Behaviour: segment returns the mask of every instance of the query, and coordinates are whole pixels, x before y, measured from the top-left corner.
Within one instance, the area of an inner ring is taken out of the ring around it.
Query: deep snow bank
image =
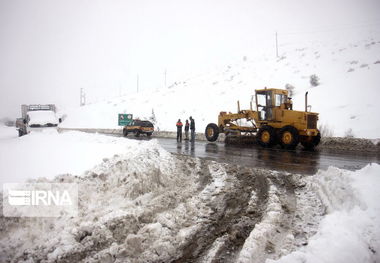
[[[169,154],[153,141],[128,146],[132,154],[121,154],[103,160],[99,165],[80,176],[66,174],[51,180],[39,178],[38,182],[67,182],[79,184],[79,216],[72,218],[0,218],[0,261],[5,262],[11,259],[15,261],[76,262],[169,262],[175,260],[182,262],[271,262],[275,260],[282,262],[379,262],[380,236],[379,221],[380,211],[378,186],[380,182],[380,166],[374,164],[356,172],[352,172],[331,168],[309,177],[247,168]]]
[[[0,130],[0,184],[5,183],[18,183],[30,178],[37,178],[41,177],[52,178],[59,174],[69,173],[78,175],[100,163],[104,157],[111,157],[115,154],[125,153],[126,154],[132,154],[139,149],[145,149],[144,144],[138,141],[95,134],[89,134],[78,132],[72,132],[58,133],[55,128],[47,128],[40,131],[33,132],[24,137],[18,137],[15,128],[3,127]]]
[[[327,209],[327,213],[321,222],[317,233],[309,239],[308,245],[282,258],[275,262],[293,263],[302,262],[316,263],[322,262],[347,263],[366,262],[370,263],[380,262],[380,193],[379,189],[380,183],[380,165],[376,164],[372,164],[356,172],[347,171],[331,167],[326,171],[319,171],[315,177],[311,178],[310,182],[318,193],[323,203]],[[269,260],[266,262],[274,262]]]
[[[380,144],[379,140],[375,139],[374,140],[357,138],[337,137],[326,137],[322,138],[320,143],[317,148],[323,149],[327,149],[341,151],[345,151],[375,153],[380,153]]]
[[[209,200],[225,183],[226,173],[221,165],[213,164],[208,168],[213,169],[213,178],[208,175],[209,171],[200,169],[202,161],[195,159],[181,160],[172,156],[153,141],[141,145],[132,145],[133,154],[115,156],[110,159],[104,159],[102,163],[81,177],[70,175],[62,175],[52,181],[59,182],[79,183],[80,215],[75,218],[62,218],[55,220],[40,218],[31,219],[25,218],[15,219],[1,218],[0,258],[2,262],[12,259],[18,262],[25,260],[45,260],[49,262],[76,262],[82,260],[93,262],[123,262],[132,258],[136,262],[167,261],[171,258],[179,257],[179,249],[200,227],[203,219],[198,216],[212,213],[212,209],[204,204],[202,200]],[[46,182],[48,179],[39,179],[38,182]]]

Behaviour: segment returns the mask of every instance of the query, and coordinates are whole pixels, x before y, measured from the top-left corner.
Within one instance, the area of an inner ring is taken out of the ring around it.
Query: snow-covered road
[[[41,168],[44,179],[35,179],[36,182],[56,182],[77,183],[79,187],[79,216],[67,218],[14,218],[0,217],[0,262],[274,262],[380,262],[380,207],[379,202],[380,168],[379,164],[372,164],[358,171],[348,171],[330,167],[311,176],[278,172],[264,169],[257,169],[179,155],[173,155],[162,148],[156,140],[140,141],[74,132],[59,134],[55,132],[28,135],[22,138],[15,138],[3,132],[0,141],[1,146],[7,146],[9,151],[21,150],[26,146],[35,147],[38,154],[42,154],[45,149],[49,149],[49,156],[21,155],[20,160],[7,160],[22,163],[27,159]],[[4,171],[11,166],[1,159],[2,179]],[[1,147],[1,158],[7,158],[5,147]],[[39,171],[30,171],[29,175],[38,177]],[[56,160],[63,161],[65,165],[56,165]],[[16,172],[25,168],[16,167]],[[43,142],[44,147],[37,147]]]

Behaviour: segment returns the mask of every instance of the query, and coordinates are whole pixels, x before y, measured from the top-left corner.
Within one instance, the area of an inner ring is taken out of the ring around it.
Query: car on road
[[[132,121],[130,125],[128,125],[124,126],[123,130],[123,134],[125,137],[129,135],[128,134],[132,133],[137,137],[139,137],[141,134],[145,134],[149,137],[153,134],[154,130],[154,126],[152,122],[145,120],[138,120],[136,119]]]

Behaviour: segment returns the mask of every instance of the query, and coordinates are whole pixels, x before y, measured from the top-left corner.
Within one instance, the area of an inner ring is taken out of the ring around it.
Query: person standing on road
[[[177,130],[177,142],[182,142],[182,129],[183,125],[180,119],[179,118],[176,124]]]
[[[190,118],[190,124],[191,136],[191,140],[189,141],[194,142],[195,142],[195,122],[193,118],[192,117],[191,115]]]
[[[189,136],[189,131],[190,125],[187,119],[186,118],[185,127],[185,140],[189,140],[188,134]]]

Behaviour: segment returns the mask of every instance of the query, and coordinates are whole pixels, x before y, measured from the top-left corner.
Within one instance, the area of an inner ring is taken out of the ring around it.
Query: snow
[[[132,147],[141,144],[136,141],[102,135],[81,133],[77,132],[58,133],[54,128],[47,128],[40,131],[32,131],[27,136],[18,137],[15,127],[0,127],[0,184],[7,183],[18,183],[30,178],[40,178],[38,177],[52,178],[57,175],[67,173],[79,175],[101,162],[104,158],[108,158],[120,153],[128,153]]]
[[[153,109],[157,120],[156,127],[162,130],[175,131],[175,124],[179,117],[183,121],[191,116],[195,119],[197,131],[202,133],[209,122],[217,122],[217,117],[220,111],[237,112],[237,100],[240,100],[241,109],[247,109],[255,89],[267,88],[285,88],[286,83],[295,86],[293,100],[295,110],[304,110],[304,93],[309,90],[309,103],[312,107],[312,111],[320,113],[320,123],[332,130],[334,136],[345,136],[351,128],[354,137],[378,139],[380,124],[374,111],[380,95],[378,87],[380,72],[380,32],[362,32],[352,35],[350,34],[318,39],[320,35],[302,39],[285,38],[280,45],[280,57],[276,58],[271,49],[257,50],[251,54],[247,54],[247,59],[238,58],[228,65],[221,65],[197,75],[190,76],[186,79],[180,79],[163,89],[147,90],[97,102],[93,102],[83,107],[67,109],[63,112],[67,117],[60,127],[77,128],[117,128],[117,113],[133,113],[134,117],[147,118],[151,117]],[[313,73],[320,78],[320,85],[315,87],[310,84],[310,77]]]
[[[380,205],[378,201],[380,198],[380,193],[378,189],[380,182],[380,165],[376,164],[371,164],[361,170],[354,172],[339,169],[331,167],[326,171],[319,171],[312,180],[315,188],[318,190],[322,199],[327,208],[327,214],[322,220],[317,233],[309,240],[309,244],[305,247],[275,261],[267,260],[267,262],[293,262],[291,263],[304,262],[316,263],[323,262],[345,263],[368,262],[380,262]]]
[[[82,250],[84,246],[88,249],[97,249],[93,246],[101,245],[112,237],[123,238],[128,246],[127,252],[121,244],[112,244],[104,253],[100,251],[96,256],[103,260],[107,253],[117,257],[136,255],[142,251],[142,247],[152,248],[152,252],[141,255],[143,262],[159,257],[168,257],[176,252],[174,247],[181,244],[182,240],[193,232],[195,227],[193,222],[186,223],[182,221],[195,208],[191,198],[198,185],[194,184],[195,172],[185,167],[188,171],[184,173],[182,169],[177,170],[178,162],[172,155],[161,148],[155,140],[144,142],[122,139],[126,142],[122,146],[122,152],[109,159],[104,159],[99,165],[84,173],[82,179],[68,175],[62,175],[58,181],[74,181],[79,184],[80,192],[81,215],[76,218],[61,218],[53,222],[46,219],[45,223],[52,227],[48,233],[44,232],[41,228],[33,226],[35,222],[27,220],[11,235],[4,235],[0,240],[0,258],[3,262],[7,253],[13,249],[12,257],[24,249],[32,249],[35,244],[40,244],[44,254],[52,261],[71,253]],[[96,145],[100,142],[105,144],[109,143],[105,136],[95,135],[90,136],[77,133],[68,133],[78,143],[82,138]],[[169,211],[164,210],[176,203],[176,199],[190,200],[185,207],[180,205]],[[140,222],[147,222],[143,227],[134,226],[128,227],[134,223],[143,224]],[[122,142],[116,139],[113,143],[114,146]],[[113,234],[108,231],[110,227],[115,230]],[[63,134],[54,135],[69,139]],[[104,147],[98,147],[95,151],[101,151]],[[85,233],[91,233],[87,241]],[[102,153],[104,157],[108,153]],[[31,235],[34,239],[30,240]]]
[[[18,136],[18,134],[15,128],[16,127],[12,127],[4,126],[1,122],[0,124],[0,143],[6,142],[7,140],[12,139]]]
[[[226,196],[236,187],[236,179],[224,164],[173,155],[161,148],[157,140],[139,141],[101,135],[76,132],[59,133],[51,128],[38,132],[31,132],[28,136],[18,137],[15,128],[0,126],[0,167],[1,183],[21,182],[30,178],[38,182],[58,182],[79,183],[79,217],[50,219],[39,218],[35,220],[6,218],[0,217],[1,226],[5,229],[0,240],[0,260],[5,261],[7,257],[44,258],[51,262],[61,259],[74,260],[79,253],[85,253],[87,259],[105,261],[113,259],[124,263],[126,259],[138,262],[157,261],[170,261],[181,256],[183,247],[196,242],[200,231],[210,231],[207,227],[208,222],[220,217],[234,207],[225,207]],[[284,175],[292,179],[296,187],[295,197],[289,197],[278,182],[282,175],[277,172],[266,172],[265,177],[268,182],[267,203],[263,216],[252,229],[234,262],[284,262],[333,263],[380,262],[380,190],[380,164],[371,164],[358,171],[349,171],[331,167],[325,171],[320,170],[314,176]],[[214,260],[225,247],[231,237],[226,234],[215,239],[202,258],[205,262]],[[261,205],[257,193],[253,190],[247,205],[254,210]],[[297,210],[292,214],[294,222],[291,231],[282,225],[289,221],[287,210]],[[283,200],[296,200],[297,207],[293,208]],[[300,239],[296,232],[301,231],[304,236]]]
[[[265,216],[261,222],[255,226],[254,230],[250,234],[248,238],[247,238],[238,258],[237,262],[241,263],[248,262],[256,263],[257,262],[262,262],[264,259],[265,251],[265,247],[269,239],[269,237],[275,235],[277,229],[276,226],[281,220],[281,205],[276,194],[277,189],[272,185],[269,191],[269,205],[265,214]]]
[[[70,219],[66,218],[29,220],[23,219],[16,222],[1,219],[2,225],[8,230],[0,240],[3,261],[9,256],[20,256],[24,251],[39,258],[46,258],[50,261],[65,258],[72,261],[77,253],[96,252],[87,255],[88,259],[105,261],[111,258],[120,260],[136,258],[136,262],[157,261],[167,261],[178,257],[182,246],[195,237],[215,212],[223,213],[224,209],[220,200],[234,188],[234,179],[226,170],[224,165],[213,162],[207,164],[207,172],[201,169],[201,161],[197,159],[180,159],[161,148],[156,140],[142,141],[76,132],[59,133],[48,129],[18,138],[14,128],[0,127],[0,170],[2,182],[20,182],[29,178],[47,177],[36,182],[66,182],[79,183],[80,215]],[[331,167],[312,176],[307,177],[292,175],[298,188],[296,195],[298,205],[294,231],[303,231],[307,234],[300,244],[295,233],[286,232],[281,226],[287,220],[283,200],[286,195],[274,183],[281,175],[275,172],[270,172],[269,184],[267,205],[262,218],[252,229],[235,261],[240,262],[339,262],[345,263],[366,262],[379,262],[380,240],[380,193],[378,189],[380,182],[380,165],[372,164],[358,171],[348,171]],[[229,236],[220,236],[212,244],[209,250],[203,257],[204,261],[212,261],[229,240]],[[307,210],[321,206],[313,204],[318,199],[326,213],[319,216]],[[258,193],[252,192],[248,205],[253,208],[259,205]],[[210,180],[204,185],[200,185],[199,178],[209,172]],[[269,244],[282,249],[274,254],[267,249]],[[49,225],[49,231],[44,231]]]
[[[0,262],[31,262],[172,262],[189,256],[189,261],[216,262],[220,261],[281,263],[380,263],[380,164],[371,164],[358,171],[349,171],[332,167],[310,176],[277,173],[269,170],[252,169],[248,171],[225,164],[167,153],[156,140],[144,141],[77,132],[60,133],[55,129],[34,129],[26,136],[18,137],[15,127],[4,127],[0,122],[0,184],[23,182],[63,182],[79,184],[79,213],[78,217],[44,218],[7,218],[0,215]],[[370,138],[375,145],[380,142],[377,108],[380,92],[380,33],[378,29],[368,33],[364,27],[358,32],[332,32],[330,37],[326,34],[278,34],[279,56],[275,56],[275,47],[259,45],[229,63],[180,79],[163,88],[147,90],[98,101],[90,101],[86,106],[61,110],[59,114],[64,120],[59,126],[65,128],[121,129],[117,124],[118,113],[132,113],[134,118],[149,119],[155,115],[157,130],[176,131],[175,122],[180,118],[183,122],[191,116],[195,119],[197,132],[203,132],[208,123],[215,122],[220,111],[236,112],[238,99],[242,109],[248,109],[255,89],[267,88],[284,88],[288,84],[294,86],[293,104],[295,110],[304,110],[304,92],[309,91],[309,103],[313,112],[319,112],[319,124],[331,131],[331,136],[344,136],[350,134],[356,137]],[[59,124],[56,115],[50,111],[29,112],[29,125]],[[311,85],[310,76],[315,74],[321,83],[316,86]],[[96,83],[96,88],[106,88],[113,83]],[[94,98],[90,83],[86,91],[89,98]],[[231,258],[222,258],[232,250]]]
[[[39,125],[44,126],[42,125],[52,124],[56,125],[59,123],[57,118],[55,112],[51,111],[43,110],[41,111],[29,111],[28,113],[29,119],[28,124],[31,125]]]

